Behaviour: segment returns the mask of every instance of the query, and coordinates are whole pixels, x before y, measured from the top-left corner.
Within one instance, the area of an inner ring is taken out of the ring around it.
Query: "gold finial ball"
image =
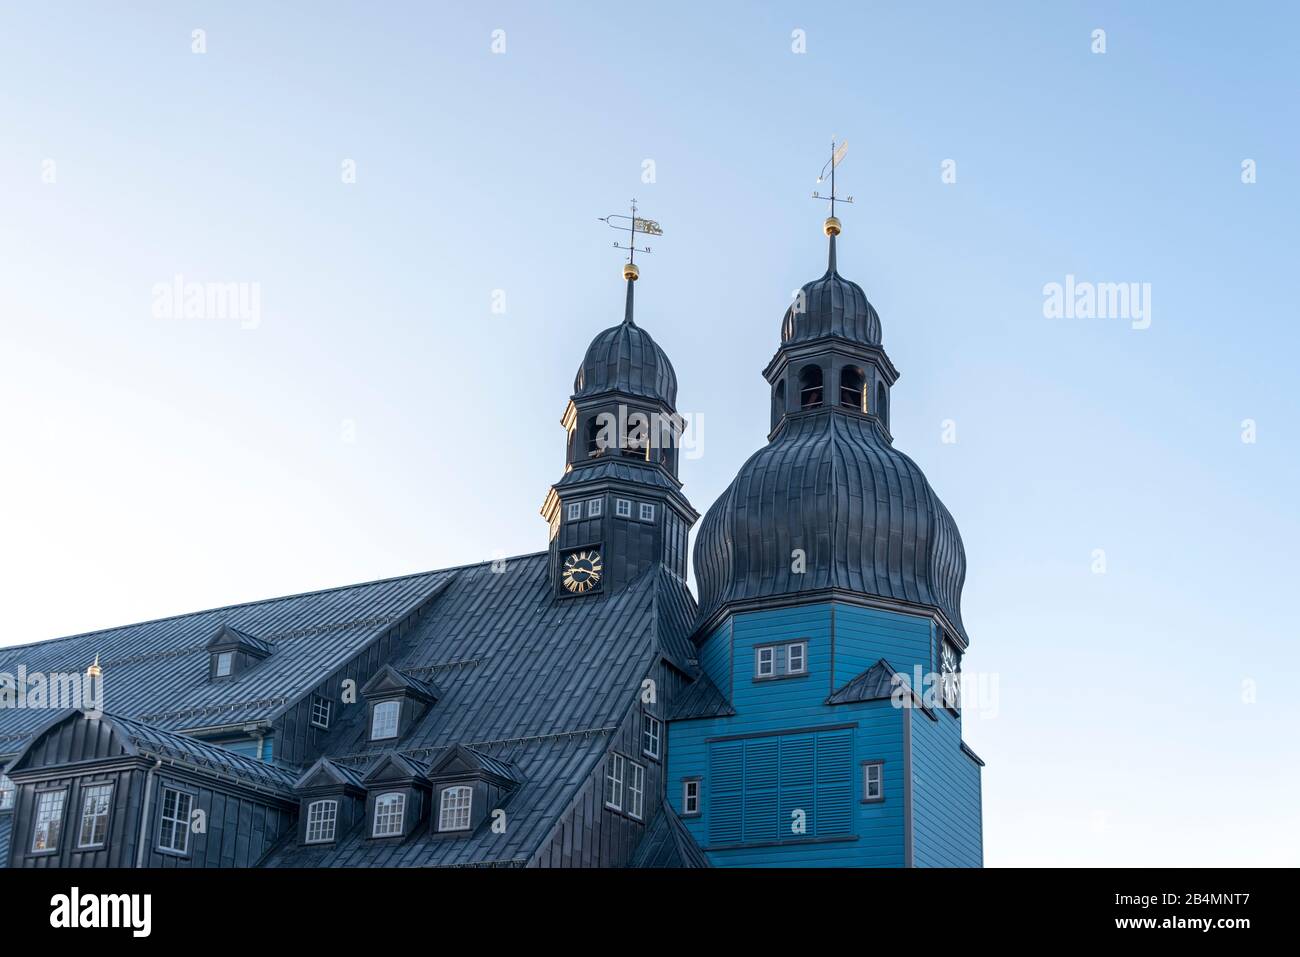
[[[827,236],[835,236],[841,233],[841,223],[838,218],[831,216],[826,219],[824,223],[824,231]]]
[[[626,280],[636,281],[639,277],[639,269],[635,263],[628,263],[623,266],[623,278]]]

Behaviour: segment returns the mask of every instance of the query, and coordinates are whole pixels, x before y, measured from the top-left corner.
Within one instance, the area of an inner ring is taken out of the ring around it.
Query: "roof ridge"
[[[232,610],[294,599],[407,580],[435,574],[458,572],[503,561],[518,560],[548,555],[550,551],[537,551],[500,559],[487,559],[479,562],[434,569],[343,585],[206,608],[67,635],[10,645],[0,646],[0,653],[15,649],[20,649],[83,638],[114,631],[171,621],[214,612]]]

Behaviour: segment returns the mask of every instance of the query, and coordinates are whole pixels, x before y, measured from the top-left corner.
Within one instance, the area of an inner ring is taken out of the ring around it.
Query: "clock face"
[[[956,653],[952,646],[944,642],[941,658],[941,673],[944,702],[946,706],[956,707],[960,681],[958,669],[958,661]]]
[[[600,553],[594,549],[576,551],[569,554],[565,560],[562,573],[562,582],[568,591],[579,594],[587,592],[596,587],[601,580],[603,565]]]

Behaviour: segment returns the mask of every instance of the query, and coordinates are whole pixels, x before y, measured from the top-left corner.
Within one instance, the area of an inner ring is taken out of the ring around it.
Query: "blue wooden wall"
[[[912,755],[904,755],[906,714],[886,700],[832,706],[825,703],[830,694],[883,658],[911,680],[912,666],[933,669],[936,634],[931,619],[835,603],[823,603],[732,615],[700,643],[700,665],[733,705],[735,716],[671,722],[669,730],[667,798],[715,866],[903,866],[908,863],[978,865],[980,857],[979,770],[960,749],[960,720],[946,711],[932,718],[913,713]],[[808,675],[774,680],[754,679],[754,648],[760,644],[806,640]],[[884,802],[864,802],[862,764],[869,761],[884,761]],[[682,781],[701,778],[701,814],[684,816]],[[906,786],[909,770],[913,783],[912,849],[907,849]]]

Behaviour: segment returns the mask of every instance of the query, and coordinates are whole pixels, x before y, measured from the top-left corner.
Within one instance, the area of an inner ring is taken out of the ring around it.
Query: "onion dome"
[[[636,277],[625,272],[628,280],[627,303],[623,322],[599,333],[592,341],[575,378],[574,398],[586,397],[608,392],[614,392],[657,400],[670,407],[675,407],[677,384],[675,372],[667,356],[648,333],[636,325],[633,319],[633,283]]]
[[[783,319],[781,339],[784,344],[791,344],[835,335],[865,345],[879,346],[881,342],[881,324],[879,316],[858,284],[842,277],[836,269],[835,234],[830,235],[829,267],[822,277],[804,285],[798,298],[787,310]]]
[[[693,553],[701,622],[727,603],[840,589],[939,609],[965,640],[959,602],[967,564],[957,525],[912,459],[895,449],[877,420],[827,410],[789,418],[767,446],[753,455],[703,519]],[[795,549],[807,556],[802,575],[795,570]]]

